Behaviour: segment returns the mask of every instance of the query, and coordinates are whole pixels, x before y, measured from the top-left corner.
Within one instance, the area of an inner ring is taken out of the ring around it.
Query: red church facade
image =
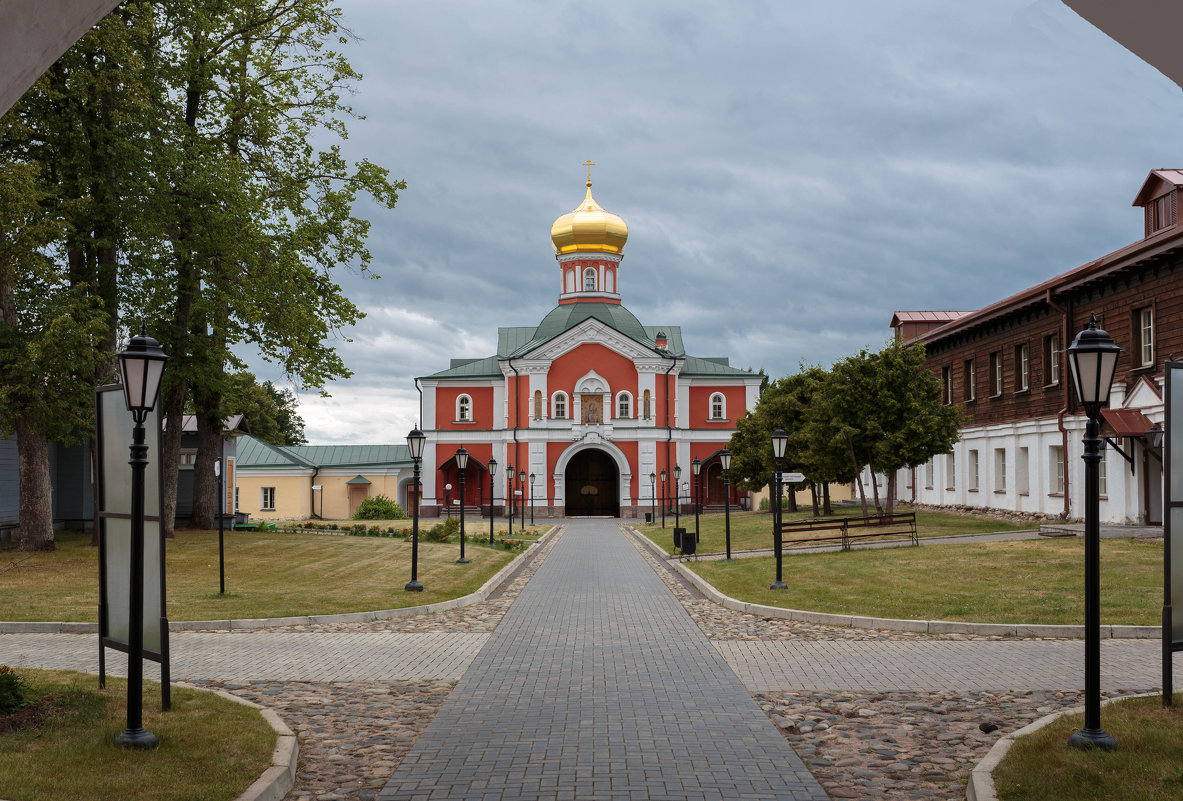
[[[464,478],[466,507],[505,507],[512,493],[514,505],[532,507],[535,516],[567,515],[640,516],[677,497],[683,507],[694,502],[693,460],[701,462],[702,503],[713,506],[724,503],[724,483],[718,453],[727,446],[738,419],[757,403],[760,376],[730,366],[726,357],[694,357],[685,352],[679,326],[645,326],[622,304],[618,281],[628,232],[623,219],[601,208],[592,197],[590,178],[583,203],[557,219],[550,229],[561,283],[558,303],[537,326],[499,328],[497,354],[485,358],[452,360],[450,368],[419,379],[423,392],[423,429],[428,438],[423,464],[423,510],[426,515],[459,502],[460,474],[453,456],[462,445],[470,455]],[[489,460],[498,463],[490,490]],[[681,489],[675,486],[674,470],[681,467]]]

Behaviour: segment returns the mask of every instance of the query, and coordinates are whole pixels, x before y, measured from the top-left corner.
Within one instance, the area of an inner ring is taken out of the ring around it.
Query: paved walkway
[[[379,796],[380,801],[454,799],[650,799],[824,799],[828,797],[709,642],[612,521],[572,521],[568,531],[525,589]]]

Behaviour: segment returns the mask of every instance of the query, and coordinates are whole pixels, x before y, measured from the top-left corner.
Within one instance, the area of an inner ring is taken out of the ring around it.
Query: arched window
[[[616,416],[619,418],[627,418],[631,417],[631,395],[627,392],[620,392],[617,397],[617,412]]]
[[[566,292],[576,292],[576,275],[575,270],[566,270]]]
[[[567,419],[567,397],[565,393],[561,392],[556,392],[552,398],[552,405],[553,417],[556,419]]]
[[[543,416],[543,400],[541,390],[536,390],[534,394],[534,420],[541,420]]]
[[[596,287],[596,272],[594,268],[588,267],[584,272],[584,291],[595,291]]]
[[[456,410],[456,420],[459,422],[467,422],[472,420],[472,402],[471,397],[465,394],[460,394],[457,399]]]
[[[611,293],[615,291],[614,286],[614,273],[611,269],[605,272],[605,291]]]
[[[710,418],[714,420],[720,420],[725,419],[726,415],[725,402],[725,396],[721,393],[713,393],[710,398]]]
[[[643,394],[643,418],[647,420],[651,418],[651,394],[649,390],[645,390]]]

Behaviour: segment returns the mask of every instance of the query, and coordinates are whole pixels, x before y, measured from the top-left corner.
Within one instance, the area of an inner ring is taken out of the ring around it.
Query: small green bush
[[[27,688],[24,682],[16,672],[6,665],[0,665],[0,714],[8,714],[23,708],[28,705]]]
[[[365,498],[359,505],[351,519],[358,520],[397,519],[404,519],[406,516],[400,506],[391,499],[383,495],[378,495]]]
[[[434,542],[448,542],[452,536],[459,535],[460,523],[458,518],[448,518],[444,522],[436,524],[422,533],[423,538],[427,541]]]

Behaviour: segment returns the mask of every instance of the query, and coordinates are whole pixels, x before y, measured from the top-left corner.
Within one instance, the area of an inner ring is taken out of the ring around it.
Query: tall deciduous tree
[[[93,378],[105,358],[100,346],[106,331],[106,316],[100,304],[80,287],[71,287],[46,254],[45,247],[62,236],[66,224],[53,209],[52,198],[39,181],[40,170],[36,164],[0,162],[0,376],[0,435],[17,435],[20,529],[19,547],[23,550],[46,550],[54,548],[49,452],[49,442],[78,440],[90,433],[93,416]]]
[[[225,400],[227,411],[244,414],[252,436],[275,445],[284,446],[307,444],[304,434],[304,421],[297,411],[298,403],[296,397],[290,390],[276,388],[271,381],[258,382],[255,376],[249,372],[244,371],[230,375]]]

